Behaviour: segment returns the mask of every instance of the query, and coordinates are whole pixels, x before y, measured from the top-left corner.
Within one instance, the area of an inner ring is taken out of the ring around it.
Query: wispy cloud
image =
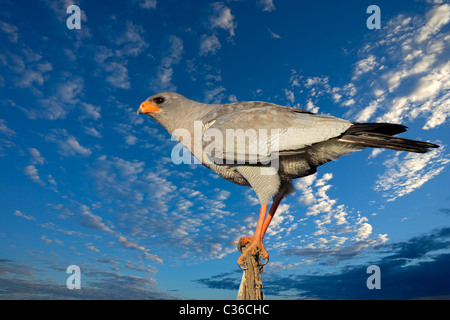
[[[217,36],[216,35],[206,36],[208,35],[203,35],[200,41],[200,50],[199,54],[202,56],[212,55],[216,54],[219,49],[221,48],[221,44]]]
[[[328,97],[333,94],[333,89],[330,84],[330,80],[329,76],[321,75],[323,76],[306,76],[302,75],[296,70],[292,68],[289,80],[289,87],[283,89],[287,100],[292,107],[303,109],[316,113],[320,109],[317,105],[320,99],[324,97]],[[298,97],[301,97],[302,100],[299,101]]]
[[[51,133],[50,133],[45,136],[45,140],[51,142],[56,143],[58,153],[66,157],[71,156],[88,156],[92,153],[90,149],[85,147],[80,144],[77,138],[67,133],[66,129],[53,129]]]
[[[330,259],[334,261],[339,261],[351,258],[359,254],[367,249],[385,242],[387,239],[387,234],[373,234],[373,228],[367,217],[360,215],[352,215],[353,211],[343,204],[339,204],[338,199],[331,198],[329,193],[332,188],[330,182],[334,176],[330,173],[325,173],[319,178],[318,174],[308,176],[297,181],[296,188],[300,194],[298,201],[307,206],[306,219],[302,219],[296,223],[304,224],[311,220],[314,224],[316,230],[308,236],[308,240],[304,240],[301,246],[294,247],[290,246],[285,249],[284,253],[289,256],[293,255],[318,259]]]
[[[49,245],[50,244],[62,245],[64,244],[63,241],[62,241],[58,239],[51,239],[47,237],[49,236],[45,235],[43,235],[40,237],[40,241],[41,239],[45,244]]]
[[[231,194],[227,191],[210,190],[209,195],[192,188],[185,186],[199,183],[191,175],[179,174],[170,163],[158,164],[146,163],[142,161],[128,160],[116,157],[101,156],[93,163],[91,174],[95,180],[95,186],[100,196],[118,211],[123,212],[117,219],[116,225],[123,231],[120,235],[127,238],[118,244],[135,249],[152,247],[157,240],[159,250],[153,253],[163,259],[165,255],[164,247],[170,246],[171,250],[177,252],[181,258],[194,255],[199,259],[221,258],[236,250],[233,242],[246,228],[237,222],[229,224],[229,217],[234,214],[226,210],[225,203]],[[134,238],[141,239],[142,244],[136,245],[128,244],[128,237],[131,233]],[[155,233],[159,236],[154,239]],[[176,177],[176,183],[172,180]]]
[[[386,168],[384,173],[378,176],[378,179],[375,184],[374,189],[379,192],[389,201],[393,201],[398,198],[406,195],[421,187],[424,184],[439,174],[450,162],[450,157],[444,152],[446,148],[442,147],[425,154],[416,154],[410,153],[402,155],[398,153],[393,157],[383,162]]]
[[[8,34],[8,40],[11,42],[16,43],[18,40],[19,35],[17,26],[14,25],[1,20],[0,21],[0,30],[5,33]]]
[[[18,299],[90,299],[98,300],[109,299],[134,299],[138,300],[153,299],[157,300],[162,299],[178,299],[176,295],[158,289],[155,284],[151,269],[138,266],[133,267],[132,265],[124,266],[124,270],[135,268],[132,271],[146,272],[146,276],[127,275],[110,268],[105,268],[107,272],[96,266],[94,270],[93,265],[81,264],[80,267],[84,274],[89,280],[82,284],[82,290],[68,290],[65,286],[47,279],[44,280],[35,276],[43,271],[32,265],[28,265],[11,260],[4,259],[0,259],[0,272],[3,275],[0,281],[3,297]],[[103,264],[114,263],[116,260],[106,259],[102,259]],[[46,237],[44,237],[43,241],[54,241]],[[94,253],[96,248],[92,247]]]
[[[119,57],[124,56],[130,56],[135,57],[142,53],[147,49],[149,45],[145,38],[145,33],[143,27],[135,24],[131,21],[127,21],[125,25],[125,30],[123,34],[118,36],[114,41],[117,46],[115,49],[115,56]]]
[[[11,137],[16,135],[16,132],[8,127],[6,124],[6,121],[2,119],[0,119],[0,133],[8,137]]]
[[[150,82],[150,87],[156,92],[167,90],[176,90],[176,86],[172,83],[172,79],[174,71],[174,67],[180,62],[182,55],[184,51],[183,42],[180,38],[174,35],[170,35],[168,39],[168,45],[167,49],[163,52],[164,57],[162,59],[160,64],[157,69],[157,76],[153,78]]]
[[[359,52],[361,59],[355,63],[351,82],[340,88],[332,88],[337,100],[340,104],[349,108],[348,116],[353,116],[356,121],[373,121],[399,123],[414,120],[420,118],[424,119],[423,129],[430,129],[442,125],[450,115],[450,84],[448,80],[450,73],[450,67],[448,63],[448,57],[450,53],[450,33],[446,27],[450,21],[450,4],[435,4],[425,15],[407,16],[401,13],[388,21],[381,31],[380,37],[376,41],[367,43]]]
[[[148,9],[155,9],[157,5],[157,0],[135,0],[135,2],[137,2],[141,8]]]
[[[263,11],[267,11],[268,12],[272,11],[276,9],[274,4],[273,1],[274,0],[259,0],[258,3],[263,9]]]
[[[33,181],[43,186],[46,184],[41,180],[41,179],[37,168],[33,165],[29,165],[24,168],[24,172],[26,176],[27,176]]]
[[[18,210],[15,210],[14,213],[15,216],[21,217],[28,220],[34,220],[35,222],[36,218],[35,217],[31,215],[27,215]]]
[[[211,4],[212,12],[209,18],[210,25],[213,30],[217,28],[222,29],[229,32],[229,36],[232,37],[235,35],[235,30],[237,26],[234,15],[231,13],[231,9],[222,2],[215,2]]]
[[[28,150],[32,158],[31,160],[33,164],[37,164],[42,165],[45,163],[45,159],[41,154],[36,148],[28,148]]]
[[[101,112],[100,114],[101,108],[102,107],[91,105],[93,104],[85,103],[83,101],[82,106],[83,112],[84,114],[79,118],[81,119],[92,118],[90,119],[97,120],[101,118]]]
[[[103,220],[101,216],[93,213],[91,208],[85,205],[80,205],[80,213],[74,218],[80,225],[93,231],[108,234],[114,236],[116,240],[116,244],[124,248],[142,251],[146,259],[156,262],[161,263],[163,262],[161,258],[154,254],[150,253],[150,250],[144,246],[140,245],[136,242],[128,239],[121,233],[117,231],[112,223],[107,223]],[[92,244],[94,243],[89,243],[85,246],[90,250],[95,252],[99,252],[101,251]]]
[[[273,31],[271,30],[273,29],[267,28],[267,30],[272,38],[277,39],[281,39],[281,36]]]
[[[281,295],[287,291],[295,291],[294,298],[342,299],[448,299],[449,289],[447,284],[443,283],[442,279],[448,279],[449,275],[448,265],[449,261],[449,228],[435,229],[430,233],[411,238],[405,241],[388,244],[384,244],[374,247],[374,251],[379,254],[378,258],[369,260],[365,263],[356,263],[352,265],[347,265],[338,272],[326,272],[319,275],[315,274],[297,274],[290,272],[284,277],[278,277],[272,281],[265,281],[265,289],[275,295]],[[382,271],[382,283],[389,283],[389,286],[382,286],[382,290],[367,290],[365,283],[366,278],[360,276],[366,274],[367,266],[372,264],[379,266]],[[425,274],[426,278],[421,281],[416,280]],[[409,290],[403,290],[406,286]]]
[[[92,230],[105,232],[109,233],[113,233],[113,230],[108,226],[103,221],[101,217],[92,213],[89,207],[85,205],[81,205],[80,209],[81,213],[77,216],[77,220],[80,224],[81,225]]]
[[[119,30],[114,29],[109,31],[115,35],[108,46],[102,45],[95,47],[95,61],[101,70],[99,74],[101,76],[106,80],[106,82],[114,88],[125,89],[129,89],[131,85],[130,78],[127,66],[130,58],[134,58],[143,53],[148,47],[148,43],[145,38],[145,33],[142,27],[130,21],[126,21],[124,25],[120,25],[121,29]]]

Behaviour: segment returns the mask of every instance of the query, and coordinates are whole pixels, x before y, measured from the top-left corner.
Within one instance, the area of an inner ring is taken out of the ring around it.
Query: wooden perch
[[[244,267],[243,274],[241,282],[238,293],[237,300],[264,300],[264,295],[262,291],[263,285],[261,279],[261,275],[263,271],[263,265],[259,258],[259,254],[252,255],[249,251],[244,261]],[[250,245],[250,243],[245,246],[239,249],[242,253],[246,247]]]

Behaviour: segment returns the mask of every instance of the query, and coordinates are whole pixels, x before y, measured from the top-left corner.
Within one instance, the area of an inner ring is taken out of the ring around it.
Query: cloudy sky
[[[170,157],[175,142],[151,117],[135,115],[140,102],[160,91],[175,91],[200,102],[219,103],[247,100],[262,100],[362,122],[380,121],[405,124],[410,129],[401,136],[437,143],[442,147],[424,155],[384,150],[363,150],[320,167],[317,174],[295,181],[296,191],[281,204],[264,241],[271,257],[262,277],[267,299],[371,299],[450,298],[450,127],[450,4],[445,0],[357,1],[286,1],[272,0],[210,1],[146,0],[120,1],[43,1],[1,0],[0,9],[0,299],[16,298],[147,299],[235,299],[242,274],[236,263],[239,254],[233,242],[253,233],[259,210],[254,191],[225,181],[201,165],[174,165]],[[78,265],[81,270],[81,290],[68,290],[66,284],[68,265]],[[381,271],[381,290],[368,290],[366,267],[377,264]],[[68,29],[66,8],[73,3],[81,8],[81,29]],[[367,6],[377,4],[381,11],[381,29],[367,28]]]

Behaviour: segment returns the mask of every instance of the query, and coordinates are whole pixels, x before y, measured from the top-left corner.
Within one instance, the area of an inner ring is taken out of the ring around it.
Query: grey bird
[[[239,240],[240,247],[249,244],[238,260],[239,267],[243,265],[247,254],[258,254],[261,259],[268,261],[269,255],[263,244],[263,238],[282,198],[294,191],[292,180],[314,174],[319,166],[348,153],[368,147],[420,153],[428,152],[432,148],[439,148],[437,144],[401,138],[392,136],[406,131],[407,127],[399,124],[381,123],[357,123],[326,115],[320,115],[307,111],[266,102],[251,101],[222,104],[205,104],[194,101],[174,92],[163,92],[151,96],[140,105],[137,114],[148,114],[190,151],[195,158],[223,178],[236,184],[253,188],[259,200],[261,207],[255,232],[252,237],[244,237]],[[268,205],[272,198],[272,204],[267,214]]]

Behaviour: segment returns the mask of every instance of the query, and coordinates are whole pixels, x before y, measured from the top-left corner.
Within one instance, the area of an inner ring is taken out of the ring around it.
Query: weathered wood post
[[[241,282],[238,293],[237,300],[264,300],[264,295],[262,291],[263,286],[261,278],[261,275],[263,271],[263,265],[259,258],[259,254],[252,255],[249,250],[244,261],[244,267],[243,274]],[[239,251],[243,252],[250,243],[247,244],[247,245],[241,248],[238,246]]]

